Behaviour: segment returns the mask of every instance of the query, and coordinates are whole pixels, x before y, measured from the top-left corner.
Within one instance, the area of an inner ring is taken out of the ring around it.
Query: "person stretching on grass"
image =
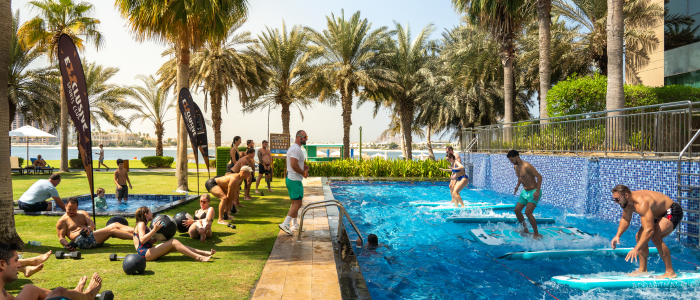
[[[72,291],[62,287],[58,287],[53,290],[44,289],[30,284],[25,285],[16,297],[8,293],[5,289],[5,285],[12,283],[18,279],[17,274],[21,267],[21,265],[17,251],[21,247],[17,244],[13,243],[0,243],[0,300],[56,300],[61,299],[84,300],[92,300],[96,298],[102,286],[102,280],[98,273],[94,273],[91,282],[83,293],[87,277],[83,276],[79,281],[77,287]]]
[[[212,232],[211,227],[215,214],[214,208],[209,206],[211,200],[209,194],[202,194],[200,197],[200,209],[194,212],[194,220],[192,219],[183,220],[183,225],[189,228],[188,231],[190,237],[195,239],[199,238],[201,242],[204,242],[207,238],[212,236]]]
[[[19,259],[20,266],[19,272],[23,273],[27,278],[38,272],[42,270],[44,266],[43,263],[50,258],[52,251],[50,250],[42,255],[36,256],[31,258],[23,259]]]
[[[78,210],[78,200],[75,196],[67,199],[66,212],[57,222],[56,228],[60,244],[64,246],[67,250],[73,251],[75,248],[88,249],[99,247],[108,239],[113,237],[125,240],[129,240],[134,231],[134,228],[116,222],[99,230],[95,230],[96,226],[86,211]]]
[[[538,233],[537,222],[533,214],[533,212],[537,205],[541,197],[541,193],[542,177],[538,171],[529,163],[520,159],[518,151],[514,150],[509,150],[507,157],[514,166],[515,174],[518,178],[518,180],[513,194],[517,193],[519,186],[523,184],[523,189],[521,192],[514,211],[519,222],[523,227],[522,233],[529,233],[522,212],[523,208],[527,208],[525,212],[533,229],[534,234],[533,238],[538,239],[543,237]]]
[[[239,173],[227,173],[226,175],[209,179],[205,183],[205,187],[209,193],[211,193],[216,197],[220,199],[218,224],[225,225],[229,225],[227,221],[229,217],[227,212],[234,207],[234,201],[238,201],[241,182],[248,176],[252,170],[249,166],[242,166]]]
[[[280,229],[290,235],[299,227],[297,219],[298,211],[302,205],[304,192],[302,180],[308,177],[308,171],[309,167],[305,164],[305,157],[303,152],[301,146],[307,144],[308,136],[304,130],[299,130],[296,134],[295,143],[291,145],[287,152],[287,167],[288,173],[286,179],[286,184],[290,198],[292,203],[283,223],[278,225]],[[290,228],[290,221],[292,225]]]
[[[461,162],[457,161],[454,155],[448,152],[447,157],[447,161],[451,163],[452,167],[451,169],[440,169],[444,171],[452,172],[455,177],[455,183],[451,190],[451,195],[452,199],[451,203],[454,203],[456,207],[464,207],[463,201],[460,195],[461,190],[468,185],[469,181],[468,177],[465,173],[465,169]]]
[[[137,224],[133,234],[133,242],[138,254],[143,257],[148,261],[152,261],[171,252],[176,251],[193,258],[201,262],[208,262],[216,252],[214,249],[207,251],[199,250],[185,245],[175,239],[171,239],[155,246],[155,240],[153,237],[163,225],[162,221],[152,225],[154,230],[150,230],[146,225],[146,223],[153,220],[153,215],[148,207],[141,207],[136,210],[135,215]]]

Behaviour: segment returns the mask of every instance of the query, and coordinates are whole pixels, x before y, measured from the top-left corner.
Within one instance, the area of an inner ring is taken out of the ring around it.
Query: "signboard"
[[[290,146],[290,139],[289,134],[283,134],[271,133],[269,142],[270,146],[270,150],[273,157],[277,157],[286,156],[287,151]]]

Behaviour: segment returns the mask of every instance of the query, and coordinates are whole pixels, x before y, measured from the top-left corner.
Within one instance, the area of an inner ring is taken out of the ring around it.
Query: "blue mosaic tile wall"
[[[653,190],[664,194],[675,200],[678,195],[677,188],[677,161],[613,159],[604,158],[596,159],[573,157],[522,155],[522,159],[532,164],[543,176],[541,203],[563,208],[572,213],[590,214],[604,220],[619,222],[622,212],[621,207],[612,200],[610,191],[616,184],[623,184],[634,190]],[[472,184],[476,187],[491,190],[502,193],[511,194],[517,181],[512,165],[504,154],[472,154],[473,172]],[[699,210],[700,200],[692,199],[681,199],[679,202],[684,209]],[[700,163],[682,163],[681,172],[688,173],[700,173]],[[681,184],[695,186],[700,186],[700,176],[681,176]],[[700,188],[690,188],[679,196],[691,198],[700,198]],[[680,231],[698,235],[698,226],[680,223]],[[698,222],[700,218],[697,213],[690,213],[686,211],[683,219],[687,221]],[[632,222],[632,226],[640,226],[639,217],[635,215]],[[697,243],[697,239],[688,239],[688,242]]]

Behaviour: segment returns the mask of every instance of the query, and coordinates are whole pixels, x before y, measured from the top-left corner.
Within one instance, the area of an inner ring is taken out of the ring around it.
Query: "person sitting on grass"
[[[116,222],[99,230],[95,230],[96,226],[86,211],[78,210],[78,200],[75,196],[68,199],[66,212],[59,220],[56,226],[58,237],[60,238],[59,242],[68,250],[72,251],[76,248],[85,249],[89,249],[99,247],[109,238],[114,237],[125,240],[131,240],[134,228]]]
[[[107,205],[106,199],[105,196],[105,189],[100,187],[101,188],[98,188],[96,192],[97,196],[95,199],[95,207],[99,209],[106,209]]]
[[[156,260],[160,257],[172,252],[176,251],[193,258],[201,262],[208,262],[216,252],[214,249],[207,251],[199,250],[185,245],[175,239],[171,239],[155,246],[155,240],[153,237],[163,225],[162,221],[152,225],[154,230],[150,230],[146,225],[146,223],[153,220],[153,215],[148,207],[141,207],[136,210],[135,215],[137,224],[133,236],[133,242],[138,254],[143,257],[148,261]]]
[[[43,263],[50,258],[52,251],[50,250],[44,254],[30,258],[24,259],[19,259],[20,266],[19,271],[23,273],[27,278],[40,271],[43,269]]]
[[[30,284],[24,286],[20,292],[16,297],[8,293],[5,289],[5,285],[12,283],[18,279],[17,274],[21,267],[21,264],[17,252],[21,247],[15,243],[0,243],[0,282],[2,289],[0,292],[0,300],[12,300],[16,299],[20,300],[56,300],[60,299],[85,300],[92,300],[96,298],[102,286],[102,280],[98,273],[94,273],[91,281],[86,290],[84,292],[87,277],[83,276],[79,281],[77,286],[73,291],[62,287],[58,287],[53,290],[44,289]]]
[[[202,194],[200,197],[200,209],[194,212],[194,220],[188,218],[187,220],[183,220],[183,225],[189,228],[188,232],[191,238],[199,238],[201,242],[204,242],[207,238],[212,236],[211,226],[213,222],[215,214],[214,208],[209,206],[211,200],[209,194]]]
[[[56,188],[61,182],[61,174],[52,174],[48,180],[42,179],[34,183],[30,188],[25,191],[19,199],[19,208],[27,212],[52,211],[53,205],[46,200],[49,198],[54,198],[55,204],[65,211],[66,208],[64,203],[60,197]]]
[[[229,223],[225,221],[229,218],[227,212],[234,206],[234,202],[238,200],[241,182],[253,171],[249,166],[242,166],[239,173],[227,173],[226,175],[209,179],[205,182],[205,186],[208,192],[213,194],[216,197],[220,199],[218,223],[222,225],[229,225]]]

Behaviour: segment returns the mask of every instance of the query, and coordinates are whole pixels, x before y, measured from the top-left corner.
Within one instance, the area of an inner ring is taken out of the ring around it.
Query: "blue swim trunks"
[[[90,249],[100,247],[104,244],[97,244],[95,239],[94,236],[94,232],[91,232],[87,237],[79,236],[74,241],[78,248],[83,249]]]
[[[534,194],[537,190],[536,188],[529,191],[523,189],[520,194],[519,198],[517,202],[526,205],[529,203],[533,203],[537,205],[542,196],[540,192],[540,196],[538,199],[534,199]]]

